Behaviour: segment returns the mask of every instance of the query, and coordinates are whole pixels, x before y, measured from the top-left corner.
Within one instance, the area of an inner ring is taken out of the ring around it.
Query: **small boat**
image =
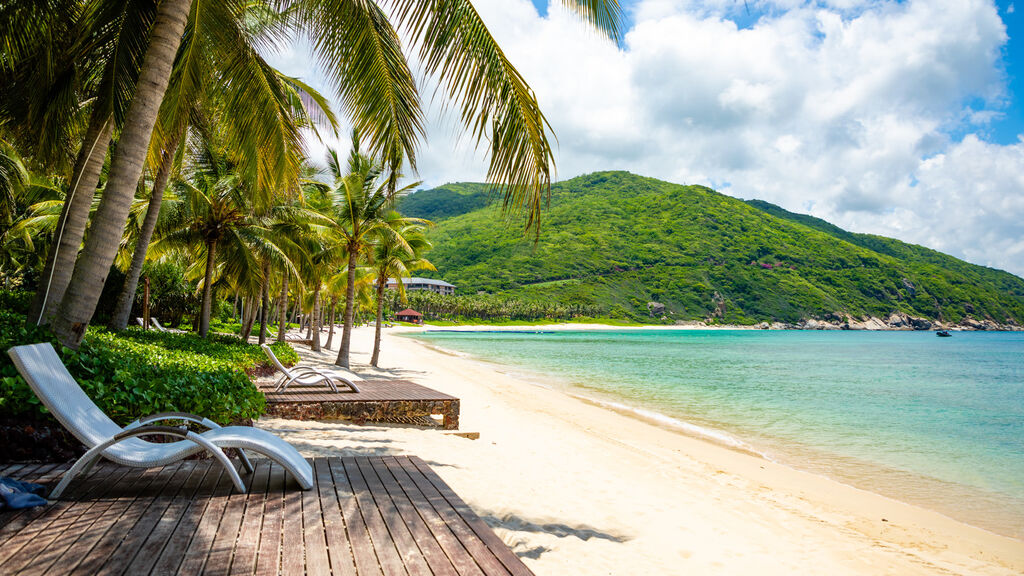
[[[951,335],[948,331],[944,330],[936,331],[936,335],[939,337],[951,337]]]

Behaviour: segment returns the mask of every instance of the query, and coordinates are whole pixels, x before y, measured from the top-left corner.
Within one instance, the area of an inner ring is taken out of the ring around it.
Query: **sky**
[[[793,211],[815,215],[851,231],[879,234],[934,248],[972,262],[1024,275],[1024,51],[1020,16],[1012,0],[913,0],[901,2],[868,0],[748,0],[625,0],[624,34],[618,45],[592,30],[559,3],[545,0],[473,0],[475,6],[504,51],[532,87],[554,132],[557,178],[561,180],[596,171],[621,170],[683,184],[704,184],[733,197],[763,199]],[[425,188],[449,182],[485,180],[486,158],[440,101],[429,101],[427,136],[418,157],[418,176]],[[283,70],[327,90],[302,45],[290,45],[268,58]],[[346,151],[347,136],[309,143],[314,154],[329,145]],[[435,84],[423,77],[419,90],[429,97]]]

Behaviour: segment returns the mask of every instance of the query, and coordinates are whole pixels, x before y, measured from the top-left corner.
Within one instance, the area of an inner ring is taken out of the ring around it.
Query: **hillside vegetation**
[[[485,184],[455,184],[414,194],[402,201],[402,212],[436,221],[430,235],[435,247],[429,257],[439,270],[435,275],[455,284],[461,294],[488,293],[559,304],[592,307],[614,317],[651,319],[649,302],[665,305],[656,321],[699,320],[745,324],[766,321],[798,322],[808,318],[884,317],[894,312],[946,322],[958,322],[966,318],[1016,324],[1024,323],[1024,280],[1008,273],[971,264],[929,249],[878,236],[850,233],[817,218],[791,213],[766,202],[737,200],[702,186],[683,186],[621,172],[601,172],[555,184],[539,240],[524,236],[521,226],[510,226]]]

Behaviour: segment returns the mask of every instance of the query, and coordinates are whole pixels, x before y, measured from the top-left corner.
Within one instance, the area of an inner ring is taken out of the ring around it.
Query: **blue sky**
[[[472,0],[486,25],[535,93],[556,139],[555,157],[558,180],[602,170],[622,170],[683,184],[705,184],[733,197],[763,199],[793,211],[812,214],[852,231],[879,234],[934,248],[966,260],[1024,275],[1024,118],[1024,33],[1017,8],[1008,0],[752,0],[745,6],[742,0],[627,0],[627,28],[618,46],[595,32],[557,2],[549,5],[545,0]],[[450,182],[485,180],[487,167],[486,146],[477,147],[454,114],[441,103],[429,101],[425,140],[418,154],[418,177],[425,188]],[[283,70],[325,88],[306,51],[292,46],[273,60]],[[310,145],[346,150],[346,136]],[[433,94],[435,83],[422,77],[421,94]]]

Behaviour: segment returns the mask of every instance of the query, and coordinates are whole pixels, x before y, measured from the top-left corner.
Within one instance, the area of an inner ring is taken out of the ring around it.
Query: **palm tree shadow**
[[[514,514],[505,514],[499,515],[492,513],[483,512],[479,515],[491,528],[501,528],[515,532],[525,532],[551,534],[559,538],[574,537],[584,541],[597,538],[617,543],[624,543],[632,539],[627,536],[599,530],[585,525],[573,526],[563,523],[541,522],[535,522]]]

